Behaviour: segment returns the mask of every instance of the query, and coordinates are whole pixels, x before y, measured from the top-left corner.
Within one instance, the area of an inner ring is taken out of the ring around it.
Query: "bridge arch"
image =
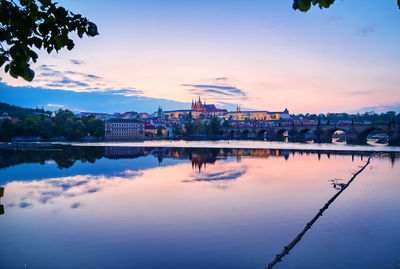
[[[301,142],[309,141],[314,139],[314,133],[312,129],[310,128],[304,128],[299,130],[297,134],[297,140]]]
[[[247,129],[246,129],[242,131],[241,134],[241,138],[244,139],[248,139],[249,137],[250,131]]]
[[[257,134],[257,139],[265,139],[267,136],[267,131],[266,129],[262,129],[258,131]]]
[[[359,138],[360,142],[374,145],[378,144],[383,145],[387,145],[389,142],[389,133],[384,129],[379,126],[371,126],[371,127],[365,130],[359,134]]]
[[[228,135],[230,139],[236,138],[235,137],[235,130],[230,130],[229,132],[228,130]]]
[[[286,141],[288,136],[288,130],[285,128],[280,128],[282,129],[278,129],[275,133],[275,139],[279,141]]]
[[[343,126],[336,126],[336,127],[326,130],[324,134],[324,138],[322,142],[329,143],[340,143],[338,144],[346,143],[347,141],[348,130],[347,129],[342,127]]]

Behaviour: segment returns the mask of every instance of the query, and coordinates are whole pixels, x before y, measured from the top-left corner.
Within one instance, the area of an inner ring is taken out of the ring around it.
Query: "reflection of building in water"
[[[111,147],[105,147],[105,157],[110,158],[108,159],[128,158],[135,158],[148,155],[150,153],[147,151],[144,150],[146,149],[139,147],[120,147],[115,146]]]
[[[172,148],[157,148],[152,151],[153,155],[158,157],[159,161],[163,158],[184,159],[190,159],[193,168],[199,168],[199,172],[203,166],[203,164],[205,168],[206,163],[210,163],[214,164],[217,159],[224,158],[222,151],[218,149],[211,150],[207,150],[201,149],[202,150],[180,148],[182,149]]]
[[[213,164],[215,163],[217,159],[216,156],[209,154],[192,154],[191,160],[192,166],[193,169],[198,168],[199,172],[200,172],[203,165],[203,163],[205,168],[207,163]]]
[[[200,170],[208,163],[214,164],[217,160],[221,159],[225,159],[231,156],[236,158],[239,163],[242,157],[242,156],[257,157],[257,158],[274,157],[283,157],[288,160],[290,151],[285,151],[274,149],[222,149],[178,149],[164,148],[162,149],[157,148],[153,149],[151,153],[156,156],[160,159],[160,155],[163,158],[186,159],[190,159],[192,164],[192,168],[197,168]]]
[[[284,151],[276,149],[235,149],[232,151],[232,155],[237,157],[237,161],[240,162],[242,156],[246,156],[262,158],[269,157],[283,157],[288,160],[290,153],[290,151]]]

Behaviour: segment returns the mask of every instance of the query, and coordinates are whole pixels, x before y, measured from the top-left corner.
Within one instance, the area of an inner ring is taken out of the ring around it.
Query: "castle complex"
[[[185,115],[191,114],[192,118],[196,119],[201,117],[202,114],[204,117],[215,116],[221,119],[242,121],[246,119],[253,120],[268,120],[270,121],[284,119],[290,119],[289,111],[286,109],[281,112],[272,112],[263,110],[261,111],[241,111],[240,107],[237,107],[236,111],[228,111],[225,109],[219,109],[213,104],[207,104],[201,100],[200,96],[198,100],[192,100],[191,110],[179,110],[169,111],[163,112],[170,118],[175,118],[177,119],[185,117]]]

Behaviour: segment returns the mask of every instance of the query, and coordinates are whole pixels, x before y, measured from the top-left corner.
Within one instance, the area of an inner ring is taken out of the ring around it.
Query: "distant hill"
[[[5,103],[0,102],[0,115],[7,111],[8,115],[14,118],[22,119],[29,115],[36,114],[40,114],[44,113],[50,115],[52,111],[47,111],[43,109],[35,108],[37,109],[27,108],[23,108],[18,106],[12,105]]]

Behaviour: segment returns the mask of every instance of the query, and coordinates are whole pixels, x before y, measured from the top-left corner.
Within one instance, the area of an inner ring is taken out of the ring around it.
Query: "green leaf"
[[[32,61],[36,63],[37,59],[38,59],[38,55],[32,50],[31,49],[29,53],[30,55],[31,59],[32,57]]]
[[[29,0],[20,0],[20,4],[23,6],[27,6],[32,2]]]
[[[15,68],[10,68],[10,70],[9,74],[14,78],[18,78],[19,75],[17,69]]]
[[[88,35],[93,37],[94,36],[99,35],[97,28],[97,27],[94,23],[90,22],[88,22],[88,29],[87,33]]]
[[[34,37],[32,39],[34,45],[39,49],[41,49],[42,44],[42,40],[40,38]]]
[[[56,50],[60,50],[60,49],[68,44],[69,40],[67,35],[56,35],[54,38],[55,46]]]
[[[297,10],[298,9],[303,12],[308,11],[311,7],[311,0],[294,0],[293,7],[293,9]]]
[[[73,49],[75,45],[73,41],[74,40],[69,39],[68,43],[67,44],[67,48],[68,50],[72,50]]]
[[[34,71],[32,70],[28,67],[27,66],[24,70],[22,75],[21,76],[21,77],[30,82],[31,81],[33,80],[34,76]]]
[[[50,5],[51,4],[51,0],[39,0],[39,1],[42,5],[42,6],[46,7]]]
[[[5,67],[5,73],[7,73],[10,69],[10,64],[7,64]]]
[[[83,37],[84,30],[85,32],[84,28],[80,27],[79,27],[77,31],[77,33],[80,39],[81,38]]]
[[[3,65],[8,59],[9,58],[3,55],[1,55],[0,58],[0,67],[3,66]]]
[[[0,42],[6,40],[8,38],[8,34],[6,29],[0,28]]]
[[[41,23],[39,26],[39,32],[43,35],[41,36],[45,36],[49,33],[50,29],[49,26],[45,23]]]

